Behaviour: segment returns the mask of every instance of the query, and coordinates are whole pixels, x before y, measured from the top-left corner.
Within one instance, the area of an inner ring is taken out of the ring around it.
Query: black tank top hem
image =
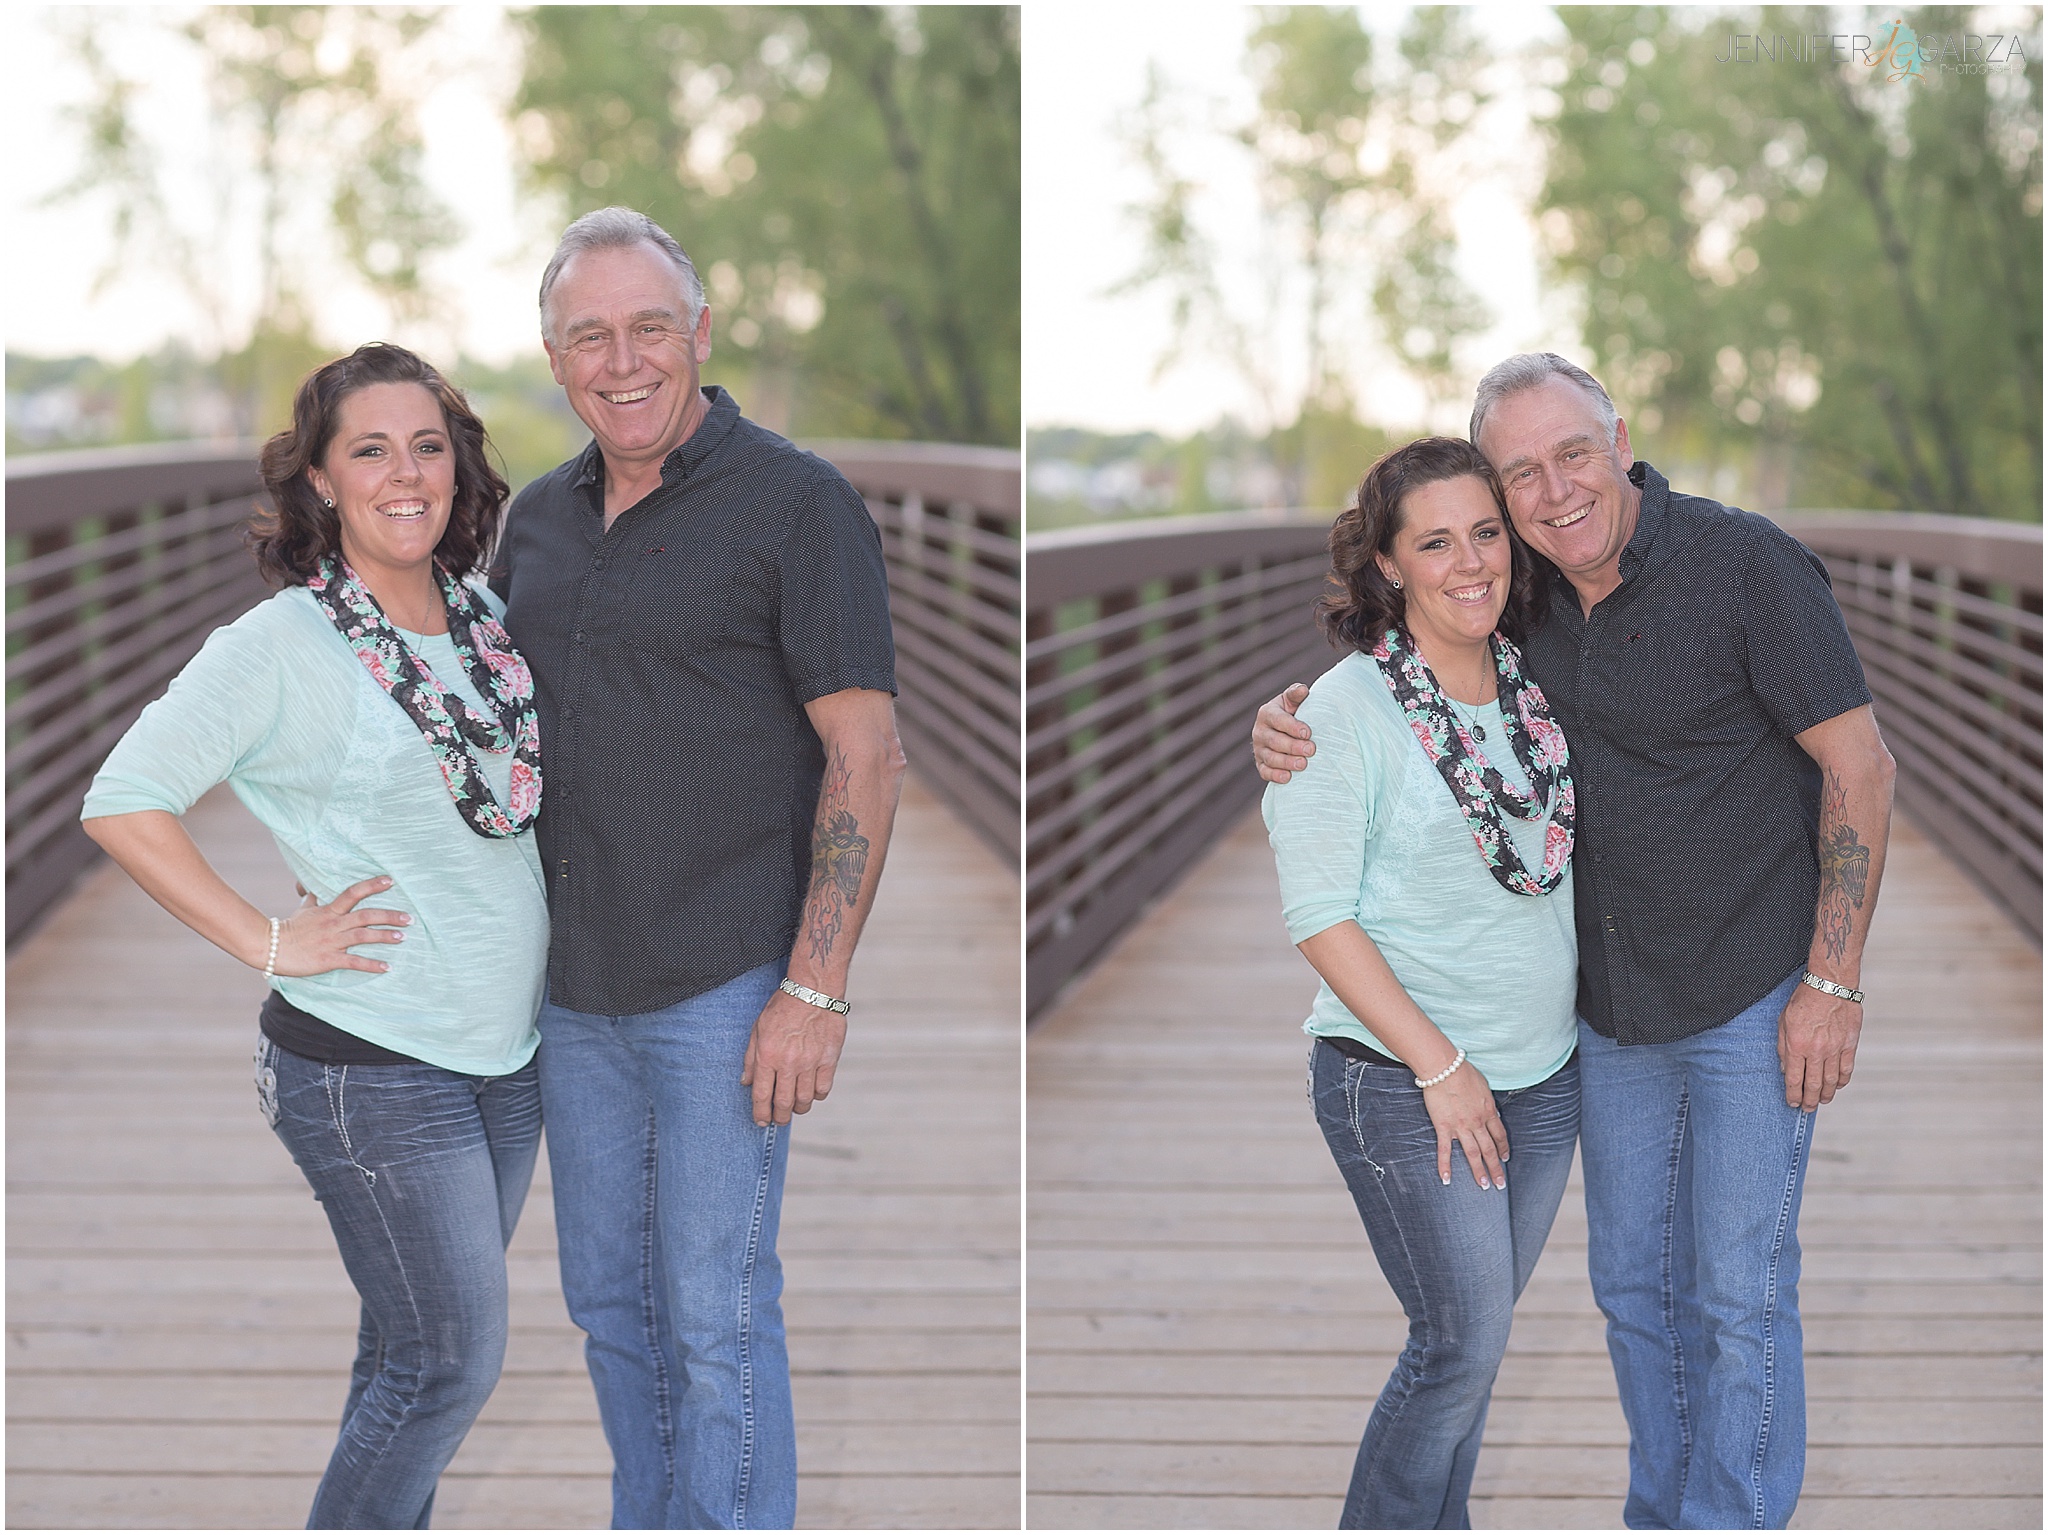
[[[279,1048],[314,1062],[338,1065],[427,1065],[432,1064],[356,1037],[296,1007],[275,990],[268,992],[258,1019],[263,1035]]]

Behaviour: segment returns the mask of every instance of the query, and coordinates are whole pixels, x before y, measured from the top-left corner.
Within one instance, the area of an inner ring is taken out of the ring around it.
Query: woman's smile
[[[1405,602],[1405,622],[1412,637],[1432,666],[1445,666],[1454,652],[1482,652],[1507,603],[1512,569],[1512,552],[1506,519],[1485,480],[1466,475],[1421,485],[1402,497],[1390,551],[1379,557],[1383,576],[1400,585]]]

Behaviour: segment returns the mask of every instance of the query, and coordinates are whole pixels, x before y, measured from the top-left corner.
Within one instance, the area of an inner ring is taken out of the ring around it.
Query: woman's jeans
[[[362,1304],[357,1355],[338,1442],[315,1497],[307,1528],[426,1528],[438,1481],[498,1380],[508,1334],[505,1253],[530,1183],[541,1129],[538,1071],[533,1063],[501,1078],[472,1077],[428,1065],[331,1065],[305,1059],[259,1037],[255,1063],[259,1105],[321,1201]]]
[[[563,1289],[571,1317],[588,1335],[585,1353],[613,1460],[613,1528],[790,1528],[796,1500],[795,1438],[776,1246],[789,1128],[756,1126],[741,1072],[754,1023],[786,970],[779,960],[659,1012],[626,1016],[589,1015],[546,1002],[538,1023]]]
[[[1535,1086],[1493,1094],[1510,1141],[1506,1188],[1481,1189],[1455,1143],[1450,1185],[1440,1183],[1435,1131],[1412,1073],[1403,1067],[1353,1060],[1319,1041],[1311,1055],[1311,1093],[1321,1128],[1357,1204],[1378,1261],[1410,1321],[1408,1340],[1377,1402],[1359,1448],[1340,1528],[1470,1528],[1467,1502],[1495,1376],[1508,1339],[1513,1305],[1534,1270],[1569,1177],[1578,1120],[1579,1084],[1576,1060]]]
[[[1589,1268],[1630,1433],[1630,1482],[1623,1522],[1635,1529],[1786,1527],[1802,1486],[1805,1446],[1802,1332],[1796,1300],[1801,1257],[1796,1226],[1815,1117],[1788,1106],[1776,1047],[1780,1014],[1799,979],[1797,972],[1736,1018],[1674,1043],[1619,1045],[1581,1024],[1580,1051],[1584,1089],[1582,1140],[1589,1228]]]

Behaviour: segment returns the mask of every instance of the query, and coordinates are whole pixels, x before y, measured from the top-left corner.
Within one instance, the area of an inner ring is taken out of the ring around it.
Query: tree
[[[451,216],[420,178],[421,139],[412,107],[418,77],[408,71],[433,23],[425,13],[369,6],[222,6],[141,21],[87,6],[64,14],[74,49],[92,84],[92,96],[74,115],[85,148],[78,175],[51,195],[56,201],[102,195],[110,202],[115,239],[100,286],[116,283],[131,263],[145,263],[171,274],[192,301],[236,400],[242,433],[283,416],[299,375],[331,352],[313,334],[307,293],[337,275],[331,263],[306,259],[307,250],[339,250],[339,268],[383,299],[395,315],[416,318],[430,312],[434,298],[422,275],[422,260],[457,237]],[[144,85],[117,66],[108,42],[114,27],[158,27],[163,49],[193,48],[202,62],[212,114],[200,178],[211,195],[196,199],[172,192],[169,161],[186,148],[151,141],[136,107]]]
[[[1703,463],[1749,460],[1761,504],[1877,506],[2038,519],[2041,505],[2041,68],[2038,30],[1987,73],[1965,68],[1972,13],[1937,7],[1853,17],[1797,7],[1719,14],[1673,8],[1562,9],[1568,35],[1542,208],[1557,273],[1584,291],[1586,340],[1624,412],[1637,418],[1640,451]],[[1862,33],[1865,54],[1837,64],[1790,40]],[[1761,37],[1776,57],[1740,64],[1734,35]]]
[[[1248,38],[1245,63],[1258,97],[1253,116],[1226,129],[1228,139],[1250,155],[1264,213],[1263,296],[1232,287],[1219,274],[1222,241],[1199,221],[1197,182],[1177,169],[1171,146],[1184,117],[1156,70],[1127,137],[1152,186],[1148,198],[1132,209],[1147,238],[1144,262],[1118,290],[1162,286],[1173,299],[1176,342],[1163,367],[1194,345],[1227,357],[1258,401],[1276,449],[1286,456],[1297,498],[1324,505],[1346,495],[1361,469],[1353,393],[1359,355],[1377,348],[1438,403],[1463,390],[1454,352],[1462,339],[1485,328],[1491,317],[1454,270],[1449,200],[1467,129],[1488,97],[1480,78],[1488,56],[1458,7],[1420,7],[1410,16],[1392,56],[1381,62],[1355,8],[1260,7]],[[1285,377],[1272,338],[1290,328],[1299,336],[1299,370]]]
[[[797,431],[1015,445],[1019,430],[1020,101],[1018,16],[1013,6],[537,7],[520,18],[529,43],[516,124],[531,179],[577,213],[611,202],[637,207],[675,234],[698,262],[715,315],[715,342],[749,374],[750,410]]]

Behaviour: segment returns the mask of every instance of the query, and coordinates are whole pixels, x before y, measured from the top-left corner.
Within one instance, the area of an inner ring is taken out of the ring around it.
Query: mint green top
[[[1353,653],[1320,677],[1298,714],[1313,730],[1316,752],[1288,784],[1267,786],[1262,809],[1279,870],[1285,921],[1297,944],[1347,919],[1368,933],[1411,998],[1452,1043],[1464,1048],[1495,1090],[1528,1087],[1562,1067],[1574,1048],[1577,955],[1570,872],[1545,896],[1526,896],[1506,891],[1486,864],[1448,787],[1415,738],[1375,659]],[[1395,1054],[1349,1011],[1325,982],[1304,1027],[1312,1035],[1345,1035],[1387,1055]],[[1517,791],[1528,793],[1528,778],[1508,750],[1497,702],[1479,709],[1453,704],[1468,722],[1476,718],[1486,735],[1479,749]],[[1540,869],[1545,818],[1526,823],[1503,813],[1502,822],[1529,869]]]
[[[322,903],[363,878],[389,874],[395,885],[360,904],[412,913],[403,943],[358,945],[353,952],[389,962],[388,973],[341,970],[274,983],[290,1003],[348,1033],[452,1071],[490,1077],[519,1069],[534,1054],[548,940],[544,885],[533,833],[502,839],[479,836],[461,819],[430,748],[413,722],[374,680],[304,588],[294,586],[218,630],[118,743],[88,789],[84,818],[154,809],[179,815],[223,780],[273,836],[294,876]],[[405,636],[438,679],[479,709],[484,706],[447,636]],[[512,753],[474,752],[499,803],[508,803]],[[493,594],[473,588],[498,613],[503,605]]]

